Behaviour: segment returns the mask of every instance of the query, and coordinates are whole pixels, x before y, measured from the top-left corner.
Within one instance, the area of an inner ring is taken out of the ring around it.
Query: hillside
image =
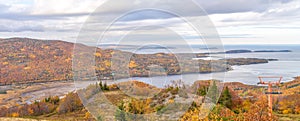
[[[104,116],[113,115],[110,120],[119,120],[123,119],[130,120],[138,120],[147,119],[151,116],[166,116],[167,119],[169,115],[173,116],[181,111],[182,115],[179,115],[180,119],[178,120],[187,121],[185,120],[192,121],[198,117],[201,112],[201,106],[205,98],[210,98],[210,96],[204,97],[206,94],[197,93],[203,89],[201,88],[193,88],[199,85],[204,86],[215,85],[215,80],[210,80],[206,81],[198,81],[193,84],[191,88],[185,88],[177,85],[181,83],[175,83],[165,88],[161,89],[155,87],[138,81],[123,82],[115,85],[109,85],[105,90],[102,82],[91,85],[85,89],[78,91],[78,94],[85,97],[90,101],[89,105],[83,106],[77,94],[73,93],[67,94],[64,98],[60,99],[56,96],[43,99],[39,102],[31,104],[18,105],[13,107],[7,108],[3,107],[0,116],[11,117],[25,117],[37,119],[56,120],[75,120],[92,120],[93,118],[90,113],[88,113],[86,109],[93,112],[96,111],[99,113],[96,119],[109,118]],[[266,98],[258,97],[254,100],[245,99],[240,97],[238,92],[236,92],[230,87],[225,86],[223,91],[216,106],[205,120],[237,120],[241,119],[249,120],[253,118],[259,120],[264,120],[268,118],[267,114],[261,117],[255,114],[256,112],[267,113],[266,106],[267,108]],[[109,110],[107,109],[103,110],[93,103],[98,104],[105,105],[100,98],[101,92],[101,88],[106,98],[114,105],[119,108],[115,110]],[[133,118],[133,114],[152,114],[145,117],[142,115]],[[130,87],[137,88],[131,92],[125,92],[121,89],[131,90]],[[244,85],[235,83],[231,84],[225,82],[225,85]],[[152,95],[146,91],[150,90],[157,93]],[[147,98],[141,98],[141,95],[148,95]],[[167,110],[172,107],[177,109],[175,110]],[[192,105],[183,105],[188,102]],[[127,95],[131,93],[136,96]],[[191,92],[188,95],[185,91]],[[247,87],[249,86],[245,85],[243,86]]]
[[[50,41],[43,41],[35,39],[21,38],[13,38],[9,39],[5,39],[1,40],[0,55],[0,84],[7,84],[19,82],[35,82],[46,81],[63,80],[67,80],[72,78],[71,71],[71,55],[73,51],[73,44],[61,41],[52,40]]]
[[[52,120],[61,120],[62,117],[65,120],[87,120],[93,120],[92,115],[86,110],[93,111],[100,111],[97,119],[104,118],[100,116],[111,115],[115,115],[111,118],[120,119],[132,119],[132,114],[148,114],[152,113],[160,115],[163,112],[168,114],[172,114],[175,112],[166,112],[165,107],[176,104],[179,111],[178,101],[191,101],[184,98],[193,97],[194,101],[190,107],[184,113],[179,120],[186,121],[186,120],[191,121],[196,120],[202,121],[197,118],[201,112],[201,106],[205,98],[211,98],[211,96],[205,97],[209,94],[208,87],[213,88],[215,84],[219,84],[218,80],[208,80],[206,81],[196,81],[190,88],[187,84],[185,87],[179,86],[181,82],[174,83],[165,88],[159,88],[137,81],[131,81],[114,84],[106,87],[101,83],[92,84],[85,89],[78,91],[80,95],[85,97],[89,100],[91,104],[95,103],[100,104],[101,102],[100,96],[101,88],[107,100],[119,108],[115,111],[102,110],[98,107],[94,105],[88,105],[84,108],[76,93],[69,93],[64,98],[60,99],[56,96],[43,99],[39,102],[31,104],[17,105],[9,108],[1,107],[0,117],[17,117]],[[242,119],[245,120],[265,120],[269,119],[268,115],[257,115],[257,113],[264,114],[268,114],[268,108],[267,97],[264,93],[264,87],[260,87],[251,85],[247,85],[237,82],[224,82],[223,90],[216,106],[204,120],[231,120],[238,121]],[[288,90],[295,88],[282,88],[283,94],[281,95],[273,95],[273,115],[272,120],[300,120],[300,113],[299,109],[300,103],[296,101],[298,100],[300,95],[292,93]],[[293,83],[298,82],[299,77],[290,82]],[[181,93],[184,90],[191,93]],[[141,120],[147,117],[139,117]],[[145,96],[149,98],[142,98]]]

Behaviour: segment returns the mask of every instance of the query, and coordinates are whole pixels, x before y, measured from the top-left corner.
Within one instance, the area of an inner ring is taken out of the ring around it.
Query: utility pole
[[[275,77],[277,76],[260,76],[258,77],[260,81],[260,82],[257,83],[263,85],[268,85],[268,91],[264,93],[268,95],[268,103],[269,111],[268,115],[269,115],[271,121],[272,115],[272,109],[273,105],[272,102],[273,104],[272,98],[272,94],[282,94],[282,92],[273,92],[272,87],[274,86],[278,86],[283,83],[281,83],[282,78],[281,76]],[[273,81],[268,81],[266,82],[262,80],[265,78],[270,78],[268,79],[272,78],[271,79],[279,78],[279,80]]]

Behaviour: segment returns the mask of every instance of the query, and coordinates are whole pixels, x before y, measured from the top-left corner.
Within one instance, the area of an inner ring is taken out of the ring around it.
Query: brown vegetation
[[[274,117],[268,117],[267,98],[263,93],[263,89],[255,86],[249,86],[238,83],[225,83],[224,88],[216,107],[212,110],[208,116],[203,119],[198,118],[202,110],[200,110],[201,103],[193,103],[187,112],[182,116],[180,120],[194,121],[199,120],[199,121],[216,120],[233,120],[237,121],[242,120],[246,121],[261,120],[278,120],[278,115],[274,115]],[[143,117],[136,117],[131,114],[146,114],[163,112],[168,104],[172,104],[176,98],[181,95],[180,88],[187,88],[178,85],[176,86],[169,86],[164,89],[160,89],[160,92],[151,98],[141,99],[135,98],[128,96],[123,92],[120,89],[117,85],[108,85],[109,90],[104,92],[107,98],[113,102],[113,104],[119,107],[119,111],[115,112],[116,119],[143,119]],[[83,119],[92,119],[91,114],[87,113],[82,104],[77,94],[75,93],[70,93],[60,100],[57,96],[43,99],[32,104],[19,105],[9,108],[2,107],[1,109],[0,116],[17,117],[26,117],[30,116],[39,117],[48,115],[50,117],[55,117],[62,115],[71,114],[79,111]],[[287,114],[300,114],[300,103],[297,102],[300,96],[299,94],[284,94],[280,96],[274,96],[274,113]],[[199,93],[199,90],[205,91],[205,88],[193,88],[200,85],[203,87],[209,86],[214,80],[209,81],[197,81],[190,89],[197,89],[191,92],[204,97],[207,93]],[[123,85],[129,85],[134,84],[142,90],[142,88],[156,89],[152,86],[138,81],[133,81],[126,84],[123,81]],[[88,88],[95,89],[101,89],[98,82],[96,85]],[[244,93],[254,95],[250,97],[245,97]],[[241,85],[242,90],[234,90]],[[92,93],[98,93],[93,91],[88,91]]]
[[[84,110],[83,106],[81,102],[81,101],[76,93],[70,93],[65,96],[65,97],[61,99],[57,96],[49,97],[44,99],[40,101],[35,101],[34,103],[30,104],[18,105],[11,107],[7,108],[3,107],[1,108],[0,117],[37,117],[45,115],[55,115],[53,114],[61,115],[65,115],[63,114],[79,111]]]

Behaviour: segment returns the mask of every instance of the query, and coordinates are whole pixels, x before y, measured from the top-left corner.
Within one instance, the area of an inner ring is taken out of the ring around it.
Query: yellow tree
[[[136,65],[135,61],[130,61],[129,66],[129,68],[133,68],[137,67],[137,63]]]
[[[268,107],[268,102],[267,97],[263,95],[264,96],[260,96],[256,102],[252,105],[251,105],[249,110],[245,113],[244,114],[244,120],[249,121],[257,120],[258,121],[267,121],[271,119],[271,120],[275,120],[278,118],[274,116],[273,117],[269,117],[268,112],[269,112]]]

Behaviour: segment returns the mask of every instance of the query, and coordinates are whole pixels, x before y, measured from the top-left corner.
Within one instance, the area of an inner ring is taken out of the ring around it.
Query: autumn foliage
[[[78,111],[83,109],[83,105],[82,105],[81,101],[76,93],[68,93],[64,98],[60,99],[59,97],[55,96],[46,98],[40,101],[35,101],[35,102],[31,104],[17,105],[13,107],[7,108],[3,107],[1,108],[0,117],[21,117],[34,116],[38,116],[51,113],[55,113],[62,114],[70,112]]]

